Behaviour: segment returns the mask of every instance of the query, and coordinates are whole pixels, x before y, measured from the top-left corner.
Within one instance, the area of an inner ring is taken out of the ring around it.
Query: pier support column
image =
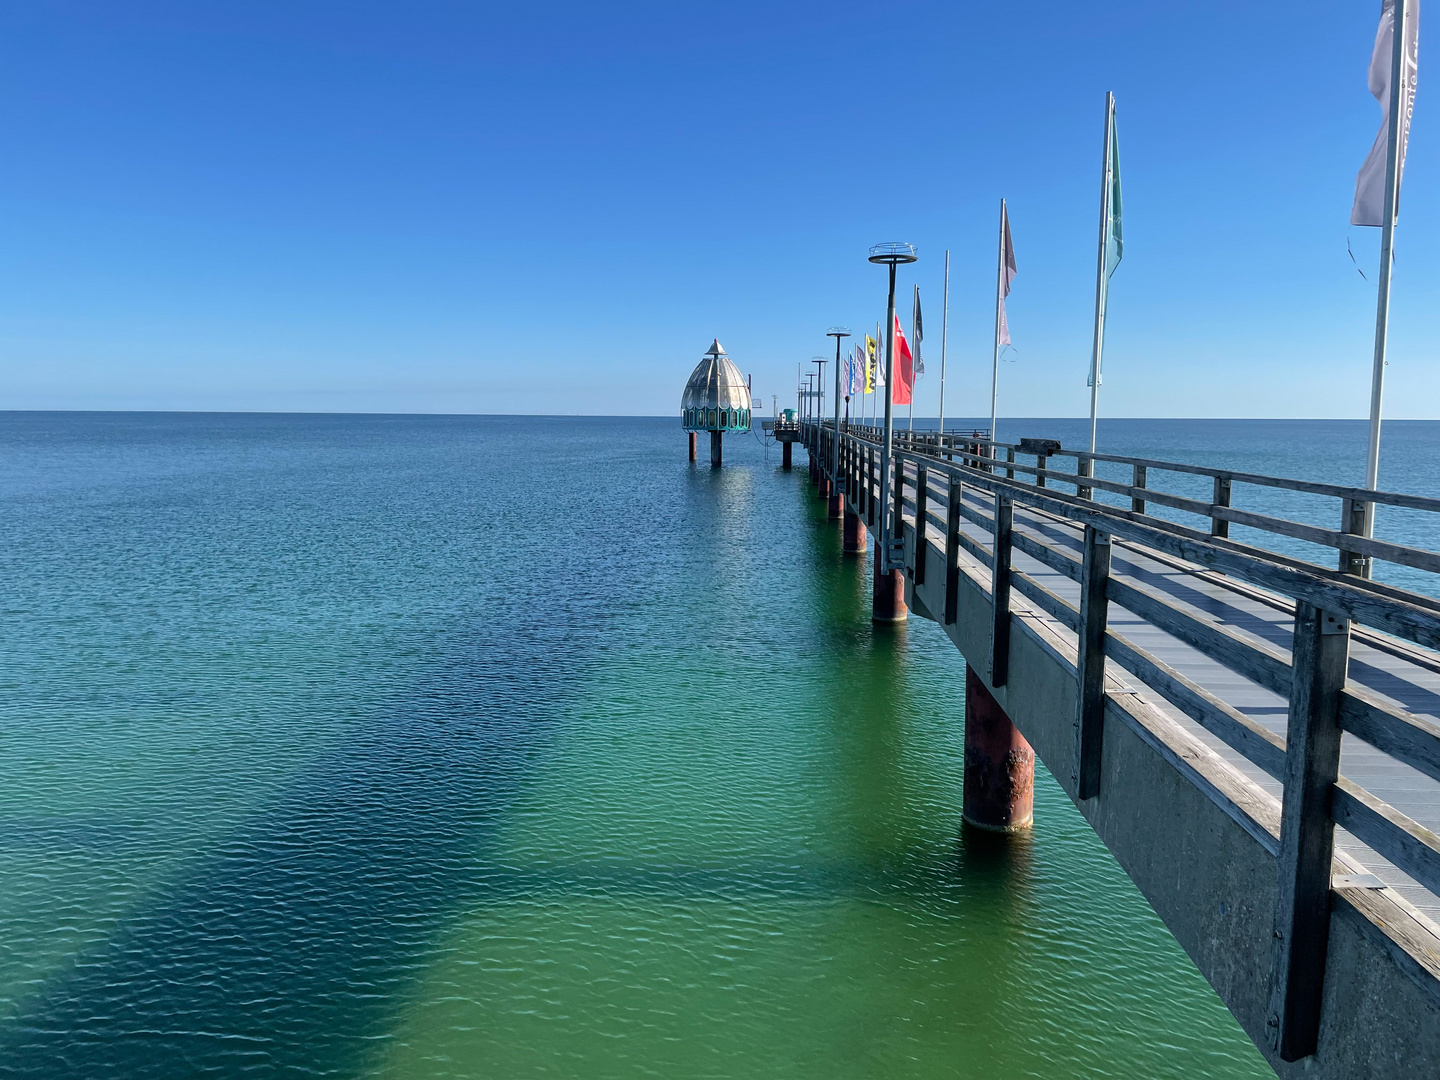
[[[877,534],[877,548],[874,560],[874,571],[872,601],[872,621],[878,623],[900,623],[908,620],[908,610],[905,600],[903,571],[897,570],[881,573],[880,568],[879,534]]]
[[[722,463],[722,433],[719,431],[711,431],[711,462],[712,466],[720,466]]]
[[[792,451],[793,443],[789,441],[782,442],[782,469],[788,471],[792,469],[793,465],[793,458]]]
[[[988,831],[1011,833],[1028,829],[1033,822],[1034,751],[1018,731],[975,671],[967,664],[966,678],[963,819],[967,824]]]
[[[688,460],[694,463],[697,459],[697,434],[694,432],[688,432]]]
[[[827,499],[831,498],[831,482],[822,469],[819,476],[818,491],[818,496],[823,499]]]
[[[845,497],[840,485],[836,483],[831,485],[828,494],[828,517],[833,520],[841,518],[845,512]]]
[[[843,515],[843,553],[848,554],[863,554],[867,549],[868,539],[866,526],[863,519],[850,507],[845,505]]]

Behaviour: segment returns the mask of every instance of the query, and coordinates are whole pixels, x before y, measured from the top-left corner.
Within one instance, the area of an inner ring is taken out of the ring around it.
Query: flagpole
[[[919,346],[916,336],[916,332],[913,302],[912,304],[912,333],[909,340],[913,343],[911,350],[912,354],[912,380],[910,386],[910,396],[908,430],[913,434],[914,406],[914,392],[918,378],[916,371],[916,356]],[[914,287],[916,296],[918,297],[918,283]]]
[[[883,340],[883,336],[881,328],[881,324],[878,320],[875,339],[877,351],[875,387],[875,398],[872,408],[872,426],[878,427],[880,407],[879,402],[879,387],[884,374],[881,366],[882,360],[880,350]]]
[[[1091,368],[1090,373],[1090,432],[1089,451],[1093,454],[1096,449],[1098,402],[1108,290],[1108,280],[1106,271],[1111,192],[1112,148],[1112,132],[1114,120],[1114,94],[1107,91],[1105,101],[1104,146],[1102,157],[1102,182],[1097,263],[1097,279]]]
[[[949,274],[949,253],[948,248],[945,253],[944,283],[942,307],[942,365],[940,383],[939,410],[939,430],[943,443],[944,421],[944,401],[946,366],[946,348],[948,336],[948,296]]]
[[[1402,81],[1405,74],[1405,49],[1407,22],[1413,15],[1409,0],[1394,0],[1385,189],[1370,409],[1366,480],[1366,488],[1378,491],[1378,478],[1383,387],[1386,361],[1393,247],[1393,231],[1398,207],[1401,110],[1404,100]],[[1365,513],[1364,535],[1373,537],[1374,509],[1372,504]]]
[[[1006,214],[1006,203],[1003,197],[1000,204],[1000,216],[999,237],[997,245],[997,286],[996,293],[994,346],[992,366],[992,395],[989,436],[992,443],[996,440],[998,385],[998,361],[1000,349],[1001,307],[1003,300],[1004,274],[1004,237]]]

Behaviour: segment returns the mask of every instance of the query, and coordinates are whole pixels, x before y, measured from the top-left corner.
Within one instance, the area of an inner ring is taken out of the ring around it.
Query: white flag
[[[1391,80],[1394,31],[1394,0],[1384,0],[1368,74],[1368,87],[1381,105],[1382,121],[1374,143],[1358,174],[1350,222],[1355,225],[1380,226],[1384,225],[1384,212],[1390,113]],[[1419,0],[1408,0],[1401,69],[1400,112],[1398,129],[1397,212],[1399,179],[1403,172],[1413,107],[1418,66],[1418,40]]]
[[[997,343],[1001,345],[1011,345],[1007,315],[1004,301],[1011,291],[1011,284],[1017,273],[1016,262],[1010,232],[1007,209],[1002,209],[1002,231],[1000,260],[1002,268],[1001,277],[1001,294],[998,307],[999,311]]]

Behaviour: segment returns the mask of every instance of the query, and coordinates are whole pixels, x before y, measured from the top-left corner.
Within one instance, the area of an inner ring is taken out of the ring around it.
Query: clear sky
[[[938,384],[942,252],[952,249],[948,413],[987,412],[998,198],[1009,198],[1019,269],[1009,311],[1015,347],[1001,368],[1002,415],[1082,415],[1086,409],[1104,91],[1117,94],[1127,250],[1113,283],[1102,416],[1363,416],[1367,410],[1379,230],[1347,226],[1355,173],[1380,122],[1365,83],[1379,0],[1153,2],[633,4],[374,2],[52,2],[5,4],[0,26],[0,407],[674,414],[686,375],[716,335],[765,397],[794,395],[796,363],[828,350],[827,325],[871,326],[883,312],[883,272],[864,261],[869,244],[894,239],[917,244],[922,258],[901,280],[921,284],[929,334],[918,411],[931,413]],[[1440,121],[1431,84],[1440,80],[1432,16],[1422,32],[1420,87],[1402,205],[1387,416],[1440,418]]]

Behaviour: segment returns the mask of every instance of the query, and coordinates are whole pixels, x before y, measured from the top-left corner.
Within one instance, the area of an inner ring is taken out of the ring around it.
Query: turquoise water
[[[753,438],[727,438],[727,468],[690,467],[675,420],[11,413],[0,417],[0,593],[6,624],[0,667],[0,1077],[764,1078],[1251,1077],[1271,1075],[1259,1055],[1048,775],[1038,777],[1034,836],[998,846],[959,828],[963,666],[935,626],[872,627],[866,563],[846,559],[800,468],[786,475]]]

